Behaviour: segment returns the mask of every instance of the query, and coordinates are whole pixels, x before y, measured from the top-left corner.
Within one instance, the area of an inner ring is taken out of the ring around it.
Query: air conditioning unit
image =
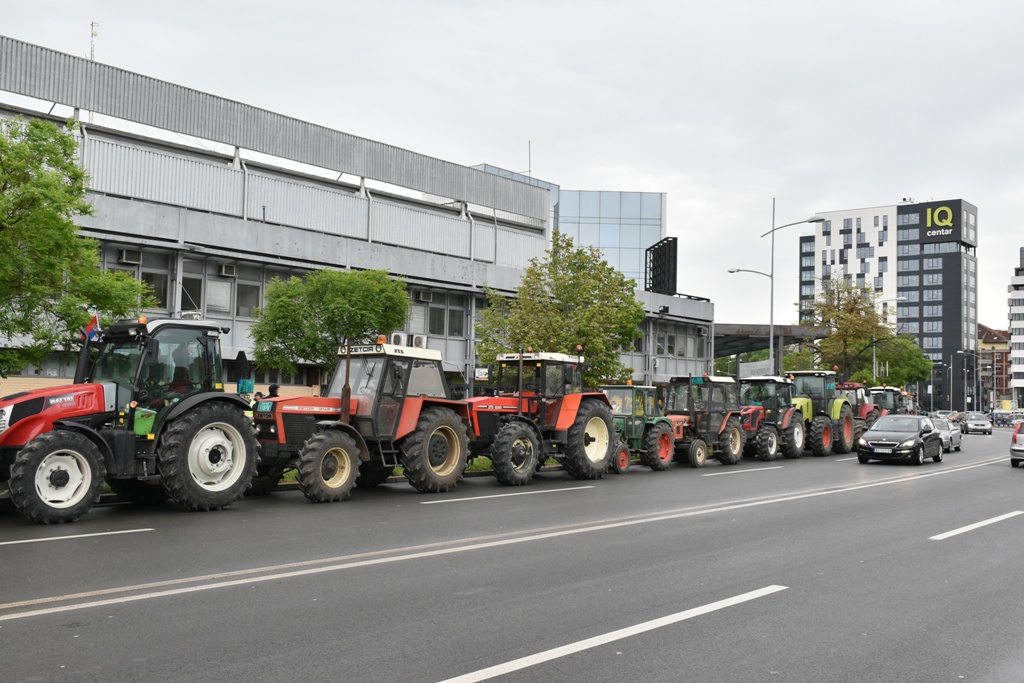
[[[415,297],[416,301],[421,302],[428,303],[432,302],[433,298],[433,293],[429,291],[415,291]]]
[[[219,263],[218,266],[218,275],[225,277],[233,278],[236,277],[236,265],[228,263]]]
[[[708,336],[709,332],[709,327],[705,326],[698,326],[698,335],[702,337],[704,337]]]
[[[141,250],[119,249],[117,259],[118,263],[130,265],[141,265]]]
[[[390,344],[398,346],[403,346],[407,345],[407,335],[401,332],[391,333],[390,340]]]
[[[412,341],[411,346],[418,348],[427,348],[427,339],[426,335],[412,335]]]

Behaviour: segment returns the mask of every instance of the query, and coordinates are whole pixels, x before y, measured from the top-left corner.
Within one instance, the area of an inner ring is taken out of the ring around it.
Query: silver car
[[[1017,422],[1013,433],[1011,437],[1010,451],[1011,465],[1017,468],[1024,460],[1024,421]]]
[[[972,412],[965,414],[961,420],[962,429],[964,433],[977,433],[992,434],[992,423],[988,415],[976,412]]]
[[[960,451],[962,443],[962,435],[958,426],[945,419],[933,419],[932,421],[936,429],[940,434],[942,438],[942,445],[943,451],[948,453],[952,450]]]

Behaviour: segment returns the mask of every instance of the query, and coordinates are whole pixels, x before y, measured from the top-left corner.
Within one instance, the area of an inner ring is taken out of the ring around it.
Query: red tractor
[[[255,425],[266,454],[261,463],[258,478],[264,490],[275,485],[286,468],[296,468],[299,488],[313,502],[332,502],[346,499],[354,485],[371,486],[383,483],[400,465],[408,482],[420,492],[441,492],[453,489],[462,477],[467,464],[469,419],[466,401],[454,400],[443,370],[440,351],[386,344],[352,345],[349,356],[341,358],[326,397],[281,397],[259,401],[254,410]],[[349,411],[341,411],[348,377]]]
[[[805,426],[801,407],[794,402],[792,392],[794,383],[786,377],[764,376],[740,379],[740,398],[743,429],[746,433],[747,445],[752,444],[752,455],[767,461],[773,461],[781,454],[788,458],[800,458],[804,447]]]
[[[665,412],[668,416],[681,416],[685,424],[683,438],[677,440],[676,460],[681,461],[687,458],[691,467],[703,467],[707,459],[709,452],[723,464],[730,465],[739,463],[742,459],[745,437],[741,425],[741,410],[738,386],[732,377],[703,376],[673,377],[670,382]]]
[[[0,399],[0,487],[6,487],[16,508],[29,519],[43,524],[77,521],[98,501],[106,480],[114,491],[135,500],[149,500],[166,496],[188,510],[227,508],[245,492],[257,463],[258,447],[247,415],[248,403],[238,395],[224,393],[219,338],[226,329],[213,322],[190,320],[152,320],[141,319],[116,322],[100,333],[97,340],[83,345],[73,384],[13,394]]]
[[[861,421],[860,433],[869,429],[877,418],[887,413],[873,402],[873,396],[864,384],[857,382],[843,382],[837,384],[837,391],[845,395],[853,411],[854,418]],[[855,434],[855,441],[859,439],[860,434]]]
[[[570,475],[577,479],[596,479],[603,476],[618,445],[608,397],[602,392],[584,392],[582,383],[583,357],[566,354],[529,352],[499,354],[494,370],[495,396],[475,397],[468,401],[473,429],[473,453],[490,455],[495,476],[503,485],[526,485],[548,457],[556,458]]]

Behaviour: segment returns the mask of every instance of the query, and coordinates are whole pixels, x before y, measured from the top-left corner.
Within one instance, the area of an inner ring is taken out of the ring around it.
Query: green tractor
[[[837,390],[836,373],[832,371],[811,370],[790,372],[789,376],[793,382],[793,404],[800,408],[807,425],[807,435],[805,446],[814,456],[822,457],[832,453],[843,454],[851,452],[854,447],[857,425],[853,409],[845,395]]]
[[[657,401],[656,388],[652,386],[610,385],[601,387],[601,391],[606,394],[612,407],[615,430],[620,443],[611,463],[612,471],[622,474],[627,470],[632,456],[637,454],[642,464],[656,471],[666,470],[672,463],[676,439],[683,438],[683,425],[681,420],[664,416]]]

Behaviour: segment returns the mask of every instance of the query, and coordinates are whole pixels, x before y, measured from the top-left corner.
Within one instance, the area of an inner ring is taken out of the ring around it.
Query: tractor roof
[[[115,321],[102,330],[102,335],[107,336],[135,335],[140,334],[154,334],[159,328],[170,326],[215,331],[227,332],[229,328],[222,327],[217,321],[189,319],[149,319],[144,317]]]
[[[804,376],[827,377],[835,377],[837,372],[829,370],[805,370],[803,371],[791,371],[786,374],[793,376]]]
[[[725,383],[735,384],[736,382],[734,378],[730,376],[714,376],[705,375],[701,376],[696,376],[702,378],[704,382]],[[691,383],[691,376],[680,376],[671,378],[670,382],[674,384],[681,383]]]
[[[890,392],[901,393],[902,391],[900,388],[892,386],[874,386],[869,388],[869,391],[874,392]]]
[[[442,361],[442,355],[439,350],[386,344],[365,344],[361,345],[352,345],[351,350],[352,356],[379,355],[433,360]],[[340,347],[339,356],[345,356],[345,347]]]
[[[740,379],[740,383],[760,382],[765,383],[770,382],[784,384],[792,384],[791,380],[785,377],[775,376],[754,376],[750,377],[745,377]]]
[[[655,390],[655,387],[648,385],[627,385],[620,384],[616,385],[603,385],[599,387],[600,391],[623,389],[654,390]]]
[[[509,353],[497,354],[496,360],[499,362],[518,362],[521,356],[524,361],[551,361],[567,363],[579,363],[583,362],[583,356],[549,352],[529,352],[524,354],[514,353]]]

